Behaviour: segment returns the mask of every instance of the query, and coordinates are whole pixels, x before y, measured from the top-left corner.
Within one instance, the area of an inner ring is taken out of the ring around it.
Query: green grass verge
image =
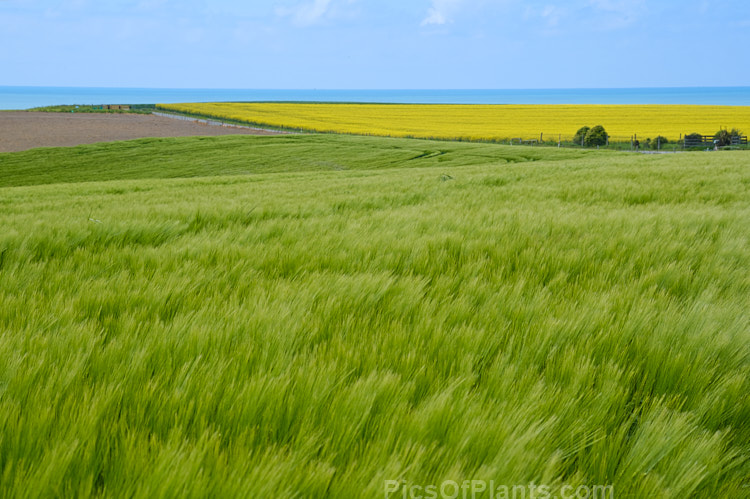
[[[152,104],[137,104],[133,105],[129,105],[129,109],[107,109],[102,105],[56,105],[31,108],[27,111],[40,112],[50,112],[57,113],[61,112],[70,113],[93,113],[116,114],[149,114],[157,108]]]
[[[0,345],[0,496],[384,497],[386,480],[403,480],[407,487],[475,479],[510,485],[542,484],[558,495],[564,486],[613,485],[614,497],[741,497],[747,493],[750,473],[750,249],[750,172],[745,153],[663,155],[602,154],[489,145],[314,135],[310,136],[156,139],[0,155]]]

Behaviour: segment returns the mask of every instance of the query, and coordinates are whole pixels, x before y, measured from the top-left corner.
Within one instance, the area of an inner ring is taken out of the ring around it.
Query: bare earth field
[[[238,134],[261,135],[283,133],[247,128],[216,126],[189,121],[177,120],[160,116],[132,114],[88,114],[12,111],[0,113],[0,152],[13,152],[39,147],[73,146],[82,144],[152,137],[209,136]]]

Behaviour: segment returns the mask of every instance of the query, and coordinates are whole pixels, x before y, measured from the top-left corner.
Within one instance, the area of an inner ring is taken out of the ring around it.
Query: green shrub
[[[588,147],[606,145],[607,143],[607,133],[603,126],[599,125],[592,127],[584,126],[578,129],[573,139],[574,143]]]
[[[714,143],[720,147],[731,145],[731,140],[732,134],[726,129],[722,129],[717,132],[714,136]]]
[[[742,136],[742,132],[736,128],[732,128],[731,131],[725,128],[720,130],[714,135],[714,139],[719,147],[729,146],[732,145],[732,140],[733,138]]]
[[[607,144],[607,135],[606,131],[603,126],[598,125],[588,130],[584,138],[584,144],[587,146],[599,146]]]
[[[585,140],[586,135],[587,135],[591,128],[587,126],[583,126],[578,130],[574,136],[573,141],[574,143],[583,145]]]
[[[651,141],[651,148],[656,149],[660,148],[669,143],[669,140],[665,137],[659,135]]]

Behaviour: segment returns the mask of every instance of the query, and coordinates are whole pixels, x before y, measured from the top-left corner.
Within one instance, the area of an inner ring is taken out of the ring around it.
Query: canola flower
[[[672,141],[690,133],[713,134],[722,128],[737,128],[746,133],[750,130],[750,106],[646,105],[469,105],[286,103],[185,103],[158,106],[163,109],[260,125],[308,131],[400,137],[433,138],[485,141],[500,141],[514,138],[552,140],[569,140],[581,126],[603,125],[613,140],[628,140],[635,135],[641,139],[663,136]]]

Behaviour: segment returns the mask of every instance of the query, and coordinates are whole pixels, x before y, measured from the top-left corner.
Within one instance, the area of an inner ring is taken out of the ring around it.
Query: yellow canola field
[[[385,104],[287,103],[187,103],[160,105],[160,108],[193,114],[246,122],[252,124],[310,131],[402,137],[437,138],[471,140],[504,140],[515,138],[545,140],[569,140],[581,126],[603,125],[613,140],[629,140],[635,133],[640,140],[660,135],[674,141],[686,133],[713,134],[722,128],[737,128],[746,134],[750,131],[750,106],[642,105],[455,105]]]

